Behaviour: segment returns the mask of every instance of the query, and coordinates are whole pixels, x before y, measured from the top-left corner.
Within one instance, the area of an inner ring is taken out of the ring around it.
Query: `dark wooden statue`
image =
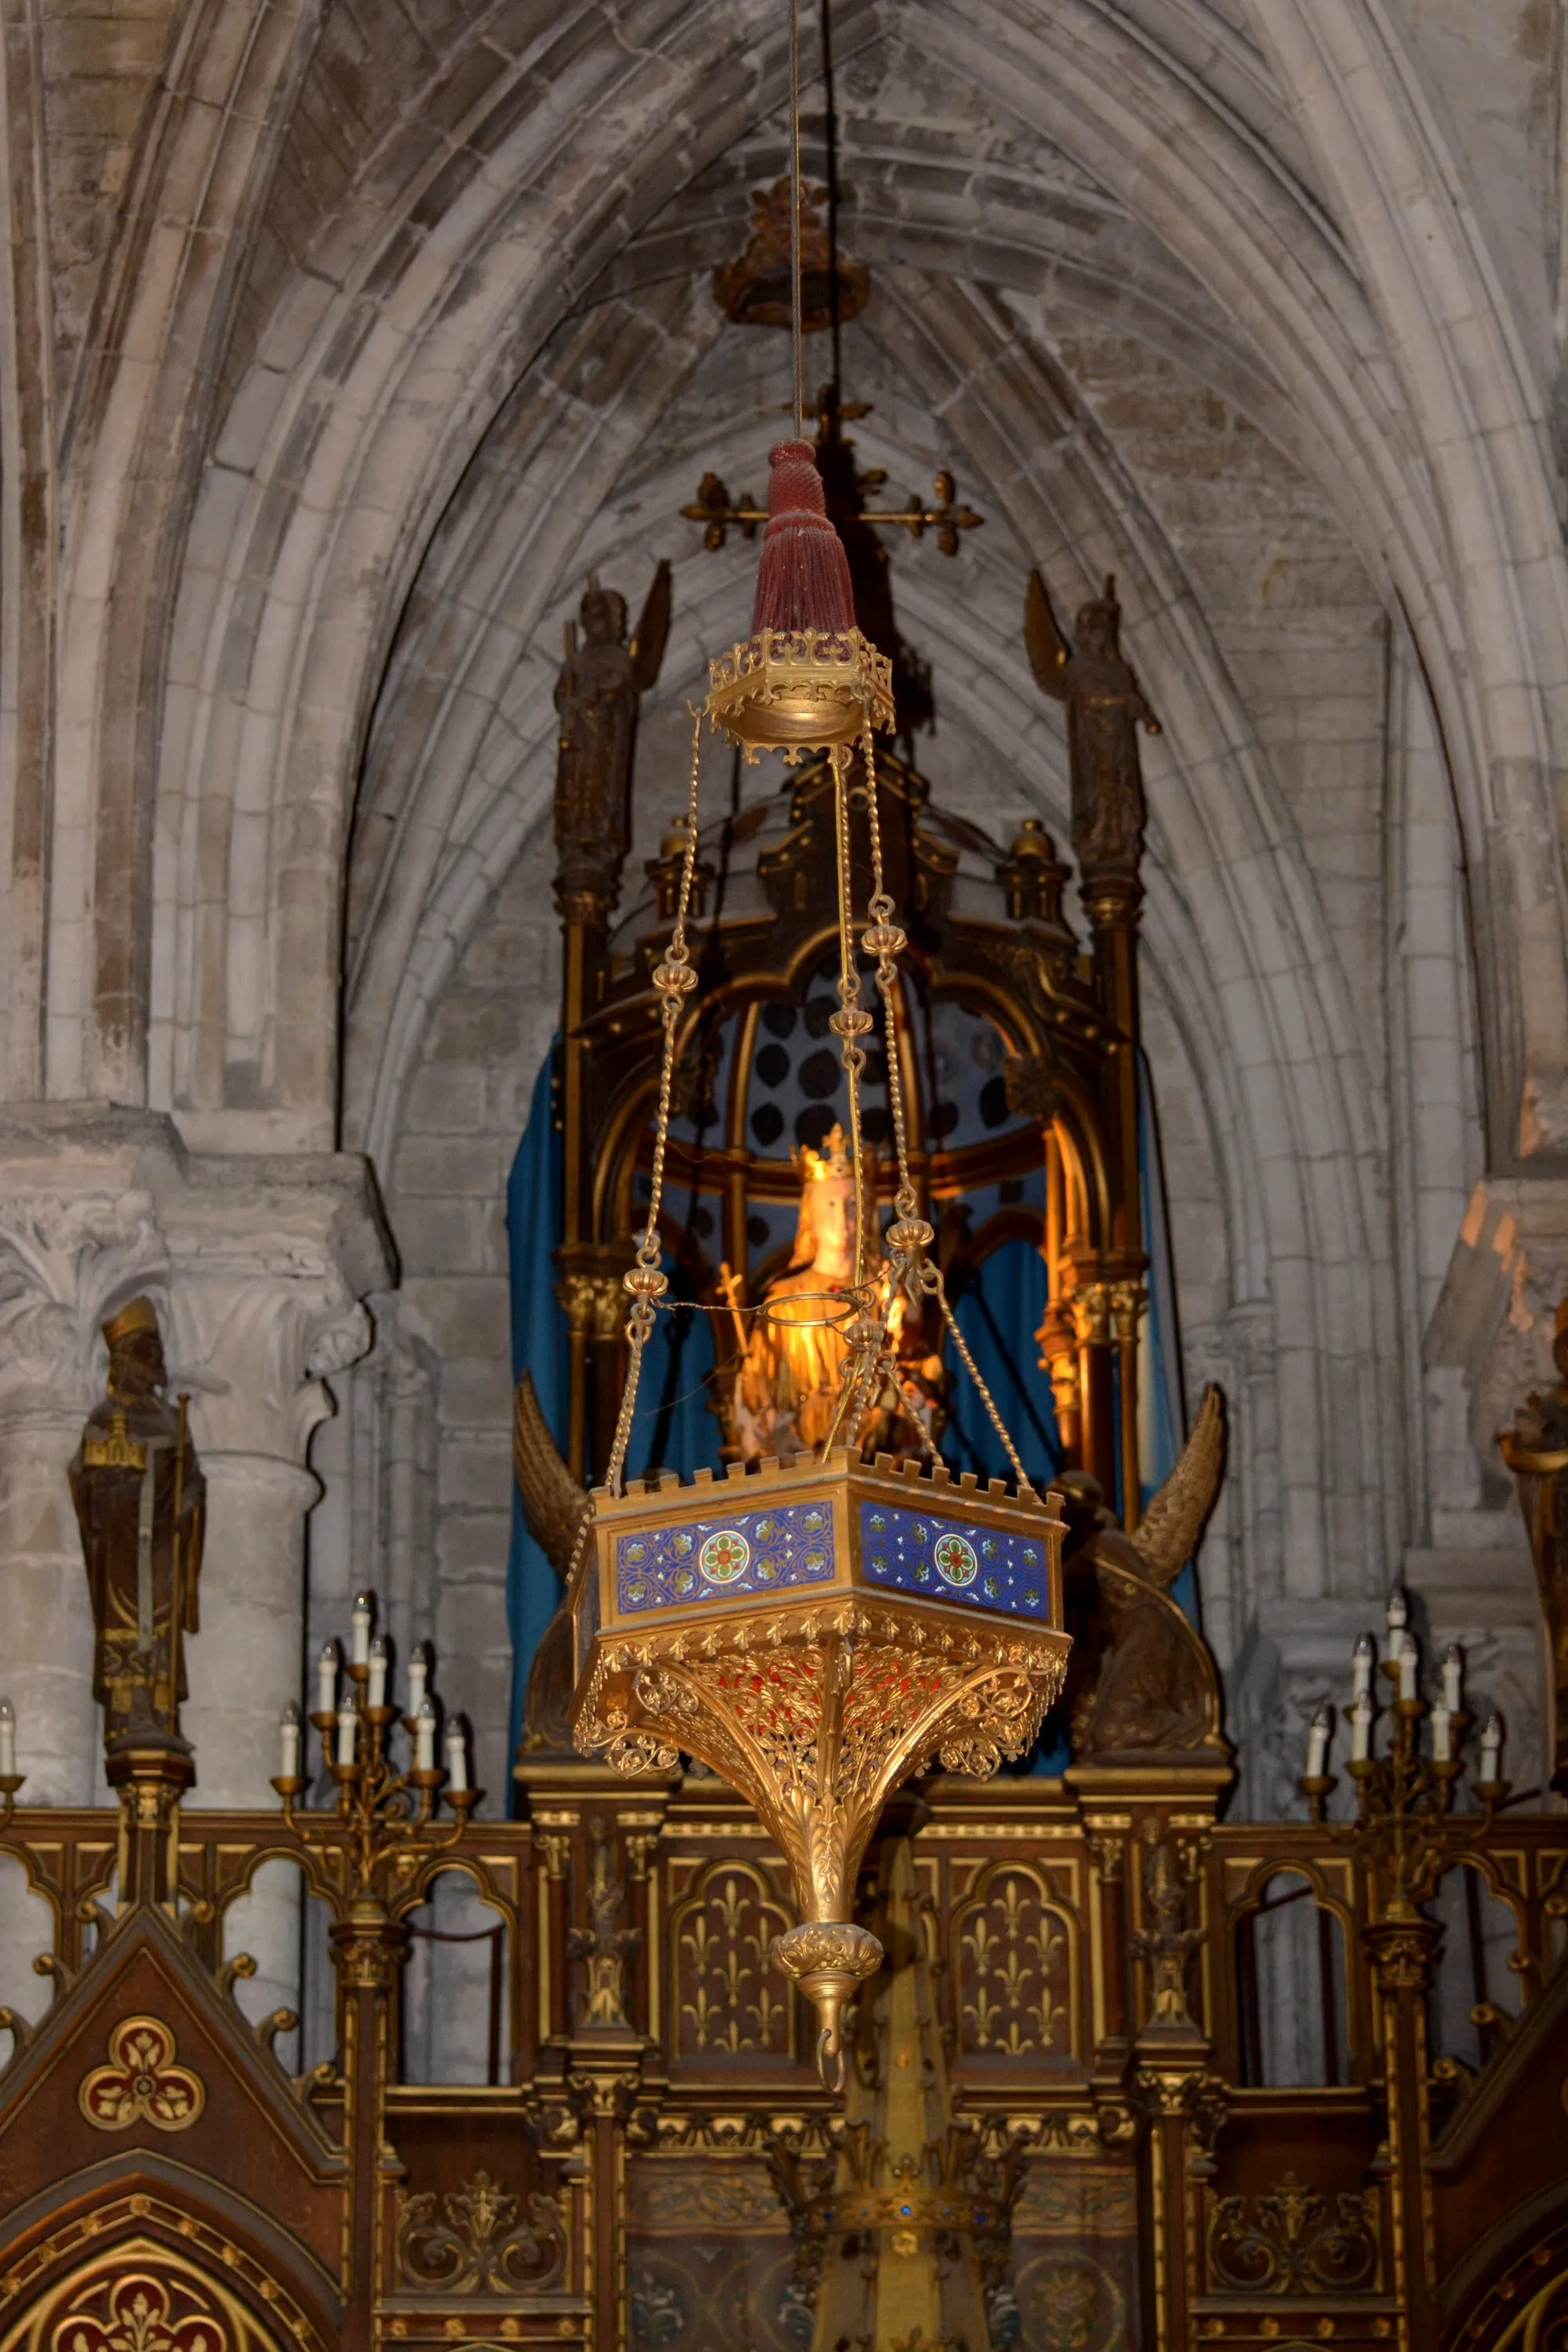
[[[180,1744],[179,1706],[186,1694],[182,1639],[198,1628],[197,1598],[205,1522],[205,1482],[187,1433],[184,1397],[173,1406],[165,1397],[166,1373],[156,1313],[148,1299],[137,1297],[102,1326],[109,1353],[107,1394],[89,1417],[68,1473],[89,1584],[95,1627],[94,1695],[105,1710],[106,1744]]]
[[[1030,576],[1026,602],[1026,638],[1034,675],[1042,690],[1066,704],[1068,709],[1072,811],[1072,844],[1083,882],[1091,885],[1104,876],[1133,876],[1140,863],[1146,817],[1137,728],[1157,735],[1161,727],[1120,646],[1121,607],[1116,600],[1114,576],[1107,576],[1103,597],[1083,604],[1076,617],[1075,642],[1068,644],[1058,627],[1042,576],[1037,569]]]
[[[1182,1455],[1132,1535],[1124,1533],[1105,1504],[1099,1482],[1081,1471],[1060,1475],[1068,1518],[1068,1613],[1075,1642],[1068,1688],[1072,1748],[1077,1759],[1207,1749],[1222,1754],[1217,1678],[1211,1652],[1168,1590],[1194,1551],[1217,1493],[1223,1469],[1224,1423],[1220,1393],[1212,1385],[1206,1391]]]
[[[525,1371],[514,1393],[513,1465],[527,1527],[558,1574],[564,1591],[590,1508],[587,1494],[563,1460],[538,1402],[531,1377]],[[575,1677],[571,1620],[563,1599],[544,1630],[531,1669],[524,1702],[523,1747],[530,1750],[572,1753],[569,1709]]]
[[[1568,1794],[1568,1297],[1558,1306],[1552,1353],[1560,1378],[1546,1393],[1531,1392],[1510,1430],[1499,1439],[1504,1458],[1514,1473],[1535,1565],[1549,1649],[1549,1683],[1552,1708],[1552,1789]]]
[[[630,839],[629,794],[637,717],[641,698],[656,681],[668,636],[671,598],[669,564],[661,560],[629,646],[626,601],[617,592],[591,583],[580,604],[581,642],[574,624],[566,624],[566,653],[554,694],[561,722],[554,815],[558,892],[566,911],[574,901],[591,900],[602,912],[613,904]]]

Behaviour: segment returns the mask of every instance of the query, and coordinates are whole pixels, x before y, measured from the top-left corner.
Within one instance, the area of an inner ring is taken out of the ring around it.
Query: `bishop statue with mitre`
[[[139,1296],[101,1326],[109,1351],[107,1393],[89,1417],[69,1475],[88,1573],[95,1626],[94,1695],[104,1708],[107,1744],[179,1743],[179,1704],[185,1695],[183,1637],[197,1629],[197,1591],[204,1536],[205,1481],[188,1436],[184,1397],[171,1405],[157,1315],[150,1300]]]

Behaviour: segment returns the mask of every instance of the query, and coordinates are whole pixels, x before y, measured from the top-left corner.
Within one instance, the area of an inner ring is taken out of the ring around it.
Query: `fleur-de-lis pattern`
[[[52,2329],[51,2352],[229,2352],[229,2334],[221,2317],[186,2278],[167,2276],[150,2268],[137,2268],[96,2283],[92,2293],[72,2306]]]
[[[963,2046],[973,2052],[1012,2055],[1067,2050],[1069,2023],[1069,1956],[1067,1932],[1032,1873],[1009,1868],[992,1874],[983,1901],[968,1913],[959,1937],[962,2027]]]
[[[681,1987],[681,2042],[689,2051],[705,2054],[788,2053],[788,1994],[771,1970],[767,1956],[773,1936],[790,1925],[788,1916],[770,1896],[758,1874],[746,1864],[727,1864],[709,1871],[700,1895],[681,1915],[677,1934]]]
[[[205,2087],[190,2068],[175,2063],[176,2043],[173,2032],[159,2020],[142,2016],[121,2021],[110,2035],[108,2063],[91,2070],[79,2085],[79,2101],[82,2113],[96,2129],[120,2132],[142,2121],[170,2134],[186,2129],[198,2119],[205,2105]]]

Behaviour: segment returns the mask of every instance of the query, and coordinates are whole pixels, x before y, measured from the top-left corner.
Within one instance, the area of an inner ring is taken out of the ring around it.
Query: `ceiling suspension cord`
[[[800,67],[799,0],[790,0],[791,74],[791,239],[792,310],[795,385],[794,390],[795,436],[797,440],[804,436],[804,389],[802,263],[801,243]]]

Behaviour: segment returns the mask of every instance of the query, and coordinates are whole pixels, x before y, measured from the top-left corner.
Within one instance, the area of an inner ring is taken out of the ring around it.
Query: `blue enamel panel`
[[[832,1580],[836,1559],[832,1508],[826,1499],[749,1511],[718,1510],[711,1516],[650,1531],[622,1535],[616,1539],[617,1608],[625,1613],[747,1595],[772,1595],[787,1589]]]
[[[962,1524],[956,1520],[872,1502],[860,1503],[861,1569],[866,1580],[949,1602],[969,1602],[987,1610],[1050,1622],[1050,1592],[1047,1551],[1043,1539]]]

